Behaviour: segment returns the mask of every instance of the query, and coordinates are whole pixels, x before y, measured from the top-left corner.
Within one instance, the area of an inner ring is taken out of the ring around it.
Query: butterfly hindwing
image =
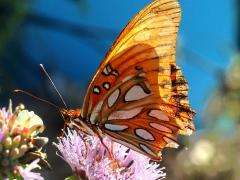
[[[174,118],[175,114],[169,114],[159,105],[165,103],[159,98],[155,98],[144,72],[138,69],[138,73],[133,74],[130,76],[125,78],[114,87],[112,89],[94,109],[94,112],[97,108],[98,110],[97,116],[94,116],[95,120],[90,118],[93,124],[97,121],[100,134],[108,135],[112,139],[132,149],[142,153],[156,160],[161,158],[161,150],[166,146],[173,147],[177,147],[176,136],[179,129]]]

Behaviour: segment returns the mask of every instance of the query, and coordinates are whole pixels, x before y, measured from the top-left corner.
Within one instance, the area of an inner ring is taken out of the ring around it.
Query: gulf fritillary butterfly
[[[124,145],[149,157],[153,160],[157,160],[161,159],[161,150],[165,147],[177,147],[177,134],[190,135],[195,130],[194,125],[192,120],[195,113],[189,106],[189,101],[187,100],[188,86],[180,68],[176,64],[176,40],[181,14],[181,10],[177,0],[155,0],[138,13],[129,23],[121,33],[104,59],[92,80],[88,88],[84,101],[82,109],[70,110],[63,109],[61,111],[67,124],[71,127],[88,133],[97,135],[101,138],[106,135],[114,141]]]

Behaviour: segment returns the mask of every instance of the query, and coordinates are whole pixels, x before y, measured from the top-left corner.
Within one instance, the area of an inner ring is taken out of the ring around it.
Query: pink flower
[[[63,158],[69,165],[77,177],[81,177],[86,176],[89,180],[116,179],[122,180],[129,179],[137,179],[139,180],[144,179],[147,177],[149,180],[154,179],[163,179],[167,175],[163,171],[164,168],[160,168],[158,163],[149,163],[150,159],[147,157],[132,150],[130,150],[126,147],[117,143],[113,142],[107,137],[103,139],[105,145],[110,149],[113,147],[113,154],[115,162],[111,159],[110,159],[107,151],[100,141],[99,138],[88,135],[81,132],[72,131],[68,129],[67,132],[63,138],[58,138],[58,143],[53,143],[57,147],[61,154],[62,155],[58,155]]]
[[[36,159],[38,160],[35,160],[31,163],[29,165],[28,164],[26,168],[24,168],[20,166],[17,167],[18,170],[20,174],[24,180],[44,180],[44,178],[39,174],[41,173],[31,172],[31,171],[36,168],[40,168],[38,164],[38,163],[40,160],[41,159]]]
[[[36,173],[30,172],[39,160],[42,167],[50,167],[46,159],[46,154],[42,152],[42,148],[47,144],[48,138],[44,137],[40,137],[38,134],[44,130],[44,126],[43,122],[40,117],[36,115],[33,111],[29,111],[25,109],[23,105],[17,106],[15,111],[12,111],[12,105],[10,100],[8,111],[6,108],[0,108],[0,177],[5,179],[10,178],[18,179],[22,177],[27,179],[36,179],[33,177],[38,177],[37,179],[41,179],[40,174]],[[30,178],[26,178],[24,177],[32,177]],[[40,159],[37,161],[33,160]]]

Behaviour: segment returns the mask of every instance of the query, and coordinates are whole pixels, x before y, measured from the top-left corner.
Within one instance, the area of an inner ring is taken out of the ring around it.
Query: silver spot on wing
[[[156,123],[150,123],[150,126],[154,128],[155,129],[160,130],[158,131],[163,131],[168,133],[172,133],[172,130],[169,128],[160,124]]]
[[[93,91],[95,94],[100,94],[101,92],[101,88],[98,86],[94,86]]]
[[[96,122],[96,118],[99,114],[99,113],[101,110],[103,103],[103,101],[100,101],[95,107],[92,112],[90,116],[90,120],[91,124],[95,124]]]
[[[104,89],[109,90],[111,86],[112,85],[108,82],[104,82],[103,85]]]
[[[129,110],[121,110],[113,112],[108,118],[108,120],[112,120],[116,119],[114,120],[123,119],[129,119],[134,117],[140,113],[143,108],[144,107],[139,107]]]
[[[108,106],[111,107],[112,107],[118,98],[120,94],[120,90],[118,89],[116,89],[108,98]]]
[[[120,125],[110,124],[106,124],[104,125],[106,129],[113,131],[122,131],[127,129],[129,127],[125,125]]]
[[[152,117],[156,118],[163,121],[169,121],[169,117],[163,112],[159,110],[151,110],[148,115]]]
[[[150,94],[145,93],[145,92],[141,86],[140,85],[136,85],[132,87],[128,90],[128,91],[125,96],[125,101],[133,101],[137,100],[142,99],[150,95]]]
[[[153,135],[151,133],[144,129],[136,129],[135,132],[137,136],[144,140],[148,140],[153,141],[155,139]]]
[[[141,147],[143,151],[150,155],[154,157],[157,157],[157,155],[147,146],[143,144],[139,144],[140,148]]]

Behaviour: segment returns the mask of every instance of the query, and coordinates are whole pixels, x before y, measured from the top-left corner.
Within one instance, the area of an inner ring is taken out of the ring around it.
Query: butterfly
[[[114,43],[99,67],[90,84],[86,93],[82,109],[69,110],[65,109],[61,110],[67,124],[75,129],[96,135],[100,138],[107,136],[114,141],[143,154],[154,160],[161,160],[161,150],[165,147],[178,147],[177,140],[177,135],[190,135],[195,130],[193,120],[195,113],[190,107],[188,99],[188,84],[182,73],[181,69],[176,64],[176,41],[181,15],[181,11],[180,6],[177,0],[155,0],[148,5],[135,16],[127,25],[120,34]]]

